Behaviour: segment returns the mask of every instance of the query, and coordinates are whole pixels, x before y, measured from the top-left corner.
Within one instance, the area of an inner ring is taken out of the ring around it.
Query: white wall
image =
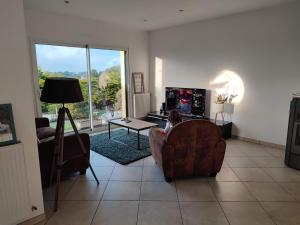
[[[18,140],[22,142],[24,146],[25,158],[29,182],[30,196],[32,204],[33,205],[37,206],[38,210],[32,213],[32,217],[44,213],[41,186],[39,164],[34,119],[34,111],[30,69],[30,61],[28,51],[27,41],[24,18],[23,4],[23,0],[1,0],[0,7],[0,25],[1,29],[0,38],[0,104],[7,103],[12,103],[17,136]]]
[[[277,7],[200,22],[194,23],[156,31],[150,33],[149,41],[150,59],[150,89],[154,96],[152,100],[152,110],[158,109],[164,98],[164,86],[173,86],[202,88],[213,89],[209,84],[222,70],[230,70],[238,74],[245,84],[245,95],[241,102],[235,106],[235,112],[232,119],[235,125],[234,134],[241,136],[273,143],[284,145],[286,141],[289,107],[292,93],[300,90],[300,2]],[[155,65],[155,56],[161,59],[162,69],[159,68],[159,63]],[[160,70],[163,78],[159,78]]]
[[[25,10],[26,26],[28,35],[31,40],[53,43],[72,44],[88,44],[106,48],[129,48],[129,76],[133,72],[143,72],[145,80],[145,91],[149,90],[148,86],[149,81],[148,74],[148,36],[147,32],[140,31],[124,28],[113,24],[76,17],[54,14],[46,12],[31,10]]]

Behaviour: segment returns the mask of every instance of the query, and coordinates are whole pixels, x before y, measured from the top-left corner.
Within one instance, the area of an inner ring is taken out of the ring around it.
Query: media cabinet
[[[152,122],[159,124],[160,129],[161,128],[164,128],[166,123],[167,117],[169,116],[162,114],[161,114],[158,112],[150,112],[144,119],[145,121]],[[218,120],[217,119],[216,124],[220,129],[222,133],[222,137],[225,139],[227,139],[231,138],[232,124],[232,122],[224,121],[225,122]],[[209,120],[214,123],[215,122],[213,119],[205,118],[201,116],[189,115],[186,115],[182,116],[183,121],[195,119],[202,119]]]

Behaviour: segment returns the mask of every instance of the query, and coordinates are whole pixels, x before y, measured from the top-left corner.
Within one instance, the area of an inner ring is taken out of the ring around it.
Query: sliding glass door
[[[38,73],[38,84],[40,89],[42,89],[46,78],[51,77],[60,77],[75,78],[79,79],[80,84],[84,99],[84,101],[79,103],[65,105],[69,108],[78,129],[90,128],[90,115],[88,98],[88,82],[87,69],[86,50],[85,48],[73,47],[35,44]],[[59,104],[52,104],[41,102],[40,104],[42,115],[43,117],[47,117],[50,121],[50,126],[54,128],[56,127],[57,112],[60,106]],[[73,129],[71,126],[70,121],[66,120],[65,125],[65,131],[67,132]]]
[[[126,114],[126,98],[125,77],[124,68],[125,56],[124,51],[99,49],[92,48],[89,50],[90,56],[91,79],[92,97],[92,103],[93,123],[94,127],[106,125],[109,119],[116,118],[120,118]]]
[[[107,125],[108,120],[114,118],[118,118],[126,116],[127,105],[126,96],[126,79],[125,70],[126,52],[121,50],[116,50],[100,49],[85,47],[78,47],[60,46],[40,44],[35,44],[37,66],[38,70],[38,87],[42,90],[44,82],[47,77],[67,77],[80,79],[79,80],[84,97],[84,102],[66,105],[70,109],[78,129],[93,128]],[[39,102],[41,109],[42,116],[49,118],[52,127],[56,126],[57,111],[61,105],[44,103]],[[66,121],[65,130],[70,132],[71,128],[69,121]]]

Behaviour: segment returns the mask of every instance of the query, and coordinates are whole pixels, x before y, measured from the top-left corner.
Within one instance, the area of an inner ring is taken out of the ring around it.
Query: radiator
[[[150,111],[150,93],[145,93],[141,94],[134,94],[133,99],[134,117],[137,118],[141,118],[147,116],[147,115]]]
[[[31,213],[31,207],[29,195],[24,155],[23,148],[22,143],[8,146],[0,147],[0,225],[10,225],[16,224],[27,218]]]

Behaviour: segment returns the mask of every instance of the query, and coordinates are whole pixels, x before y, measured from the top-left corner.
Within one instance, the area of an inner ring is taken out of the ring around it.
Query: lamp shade
[[[51,78],[47,78],[45,81],[40,100],[43,102],[52,103],[74,103],[83,101],[83,97],[78,79],[72,78],[68,78],[55,77]]]

